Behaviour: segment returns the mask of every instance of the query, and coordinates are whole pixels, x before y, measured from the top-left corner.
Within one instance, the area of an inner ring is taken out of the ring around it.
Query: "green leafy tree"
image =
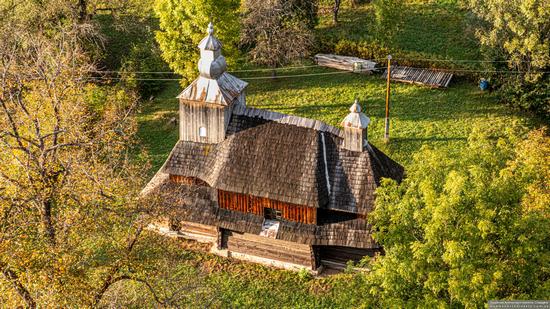
[[[477,35],[483,47],[488,60],[505,60],[506,68],[500,67],[498,63],[492,67],[502,70],[507,69],[523,72],[522,74],[506,75],[502,81],[503,86],[502,98],[504,102],[545,113],[550,116],[550,102],[547,95],[550,90],[550,80],[547,74],[539,73],[550,69],[550,13],[548,0],[517,0],[513,1],[503,0],[467,0],[467,5],[479,20]]]
[[[425,148],[415,156],[415,163],[407,171],[407,178],[399,185],[387,179],[377,193],[376,209],[372,214],[371,221],[376,231],[375,237],[384,247],[387,254],[371,264],[372,272],[367,276],[369,297],[377,306],[418,307],[448,307],[452,306],[483,307],[490,299],[548,299],[550,295],[550,230],[550,139],[544,130],[531,131],[524,140],[524,130],[508,130],[504,135],[490,134],[487,129],[476,128],[470,136],[467,146],[455,153],[447,153]]]
[[[175,72],[183,76],[185,82],[189,82],[197,76],[197,64],[199,57],[199,51],[197,46],[201,39],[205,37],[208,23],[212,22],[215,27],[215,34],[223,44],[223,51],[229,66],[238,58],[239,26],[239,20],[238,16],[239,0],[157,0],[155,4],[155,11],[160,21],[160,30],[155,34],[161,50],[163,58]]]

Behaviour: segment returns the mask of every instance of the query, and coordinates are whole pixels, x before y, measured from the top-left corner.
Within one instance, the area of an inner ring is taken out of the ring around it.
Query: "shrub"
[[[169,72],[169,67],[162,59],[157,45],[153,42],[141,42],[136,44],[133,44],[127,56],[123,57],[121,68],[122,83],[126,86],[137,91],[142,98],[147,98],[161,91],[166,82],[158,79],[175,78],[173,74],[162,74],[158,72]],[[153,72],[148,74],[135,72]]]
[[[505,103],[524,109],[533,111],[547,118],[550,118],[550,100],[549,96],[550,92],[550,79],[547,74],[544,78],[536,82],[531,82],[527,81],[520,76],[513,76],[504,81],[498,93],[500,100]]]

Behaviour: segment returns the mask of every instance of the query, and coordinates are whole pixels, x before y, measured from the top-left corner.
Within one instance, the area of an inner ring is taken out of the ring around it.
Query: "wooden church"
[[[367,130],[370,120],[362,111],[358,102],[353,103],[340,129],[316,120],[247,107],[245,92],[247,83],[226,72],[226,61],[221,53],[222,43],[215,37],[210,23],[207,35],[200,43],[199,77],[179,95],[179,139],[165,163],[145,189],[144,193],[158,197],[165,207],[175,211],[164,228],[169,227],[180,236],[212,244],[212,252],[222,255],[289,269],[308,269],[315,273],[326,267],[339,268],[349,260],[358,260],[367,255],[371,256],[382,249],[373,240],[366,218],[374,207],[375,191],[382,177],[390,178],[401,181],[404,168],[367,142]]]

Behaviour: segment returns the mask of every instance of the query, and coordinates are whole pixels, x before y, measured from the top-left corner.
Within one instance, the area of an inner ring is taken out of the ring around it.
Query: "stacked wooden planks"
[[[329,54],[317,54],[314,58],[318,65],[327,67],[359,73],[364,73],[368,74],[372,73],[375,69],[376,63],[372,61],[350,56],[344,56]]]
[[[416,68],[401,66],[391,66],[391,80],[409,83],[424,85],[437,88],[442,87],[448,87],[448,86],[453,76],[453,73],[423,68]],[[383,74],[383,78],[387,78],[387,68]]]

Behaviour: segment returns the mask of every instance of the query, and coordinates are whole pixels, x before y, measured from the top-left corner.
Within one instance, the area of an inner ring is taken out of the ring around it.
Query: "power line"
[[[455,59],[457,60],[449,59],[445,59],[423,58],[401,58],[395,57],[394,60],[398,60],[417,61],[421,61],[442,62],[453,62],[474,63],[507,63],[511,61],[505,60],[487,60],[465,59]],[[386,58],[373,58],[375,59],[370,59],[373,60],[386,60]],[[529,63],[533,61],[531,61],[516,61],[514,62]]]
[[[231,73],[250,72],[261,72],[279,70],[283,70],[302,69],[315,67],[319,67],[321,65],[316,64],[314,65],[303,66],[299,66],[291,67],[293,66],[287,67],[275,68],[255,69],[248,69],[242,70],[228,71]]]
[[[306,74],[282,75],[276,76],[272,76],[250,77],[245,77],[239,78],[245,80],[252,80],[275,79],[300,77],[320,76],[327,75],[348,74],[353,72],[347,71],[339,71],[335,72],[316,73]],[[182,79],[174,78],[135,78],[132,80],[143,81],[178,81]],[[119,77],[89,77],[83,79],[96,80],[123,80],[127,78]]]
[[[288,75],[270,76],[248,77],[240,77],[240,79],[247,80],[258,80],[279,79],[286,78],[305,77],[320,76],[329,75],[348,74],[354,72],[348,71],[338,71],[336,72],[315,73],[307,74],[298,74]],[[533,73],[546,74],[550,73],[550,71],[537,71],[539,72],[531,71],[532,72],[524,71],[515,71],[493,70],[487,70],[445,69],[433,69],[434,71],[455,73],[459,72],[482,73],[491,73],[512,74]],[[133,80],[142,81],[178,81],[182,79],[177,78],[133,78]],[[102,76],[98,77],[90,77],[84,79],[93,80],[122,80],[127,79],[122,77],[113,77]],[[425,69],[423,68],[414,68],[417,69]]]
[[[504,63],[509,62],[504,60],[471,60],[463,59],[457,60],[441,59],[419,58],[394,58],[395,61],[422,61],[445,62],[456,63],[460,62],[467,63]],[[315,64],[316,65],[300,66],[288,67],[272,68],[250,69],[227,71],[230,73],[263,72],[277,71],[286,70],[293,70],[313,68],[322,66]],[[169,71],[123,71],[101,70],[91,71],[95,73],[116,74],[156,74],[177,75],[177,73]],[[497,73],[502,72],[502,73],[506,72],[529,73],[526,71],[507,71],[503,70],[497,71],[462,69],[440,69],[434,68],[434,70],[442,71],[446,70],[458,72],[493,72]],[[387,60],[384,58],[375,58],[370,60]],[[531,62],[529,61],[519,61],[522,62]],[[546,73],[545,71],[540,73]]]
[[[521,71],[499,70],[484,70],[462,69],[447,69],[429,68],[408,67],[408,65],[407,68],[416,69],[427,69],[432,70],[438,72],[445,72],[454,73],[461,72],[482,73],[499,73],[514,74],[531,73],[535,74],[538,73],[545,74],[550,73],[550,71]]]
[[[250,69],[227,71],[230,73],[253,72],[262,72],[277,71],[284,70],[303,69],[317,67],[321,66],[316,64],[317,65],[299,66],[295,66],[275,68]],[[105,73],[110,74],[108,73],[127,74],[169,74],[176,75],[177,73],[169,71],[117,71],[101,70],[91,71],[97,73]]]

